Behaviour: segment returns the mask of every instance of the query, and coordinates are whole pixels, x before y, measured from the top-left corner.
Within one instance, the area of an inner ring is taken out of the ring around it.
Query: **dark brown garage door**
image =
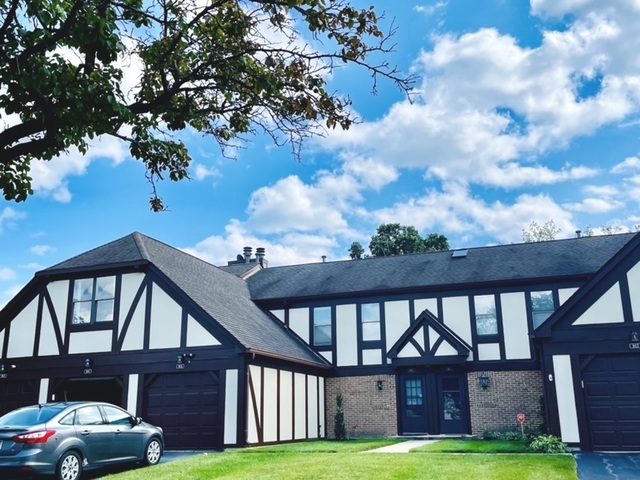
[[[0,379],[0,416],[19,407],[35,404],[38,402],[38,393],[35,381],[16,381]]]
[[[640,450],[640,355],[628,355],[618,355],[596,356],[589,360],[583,371],[584,388],[588,422],[593,450]]]
[[[181,373],[160,374],[149,377],[145,383],[145,398],[144,419],[164,429],[166,449],[216,449],[222,447],[219,435],[222,421],[219,417],[221,410],[219,404],[220,400],[218,376],[216,372],[185,372]]]

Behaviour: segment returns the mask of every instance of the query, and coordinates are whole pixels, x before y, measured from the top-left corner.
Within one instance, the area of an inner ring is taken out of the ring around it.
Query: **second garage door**
[[[640,450],[640,355],[626,354],[628,355],[604,355],[586,359],[588,363],[583,370],[584,394],[592,446],[593,450]]]
[[[38,403],[38,394],[35,381],[15,381],[3,379],[0,382],[0,416],[17,408]]]
[[[144,402],[144,418],[151,423],[163,427],[167,449],[214,449],[221,448],[220,421],[220,390],[217,372],[184,372],[182,373],[160,374],[148,378],[145,383]]]

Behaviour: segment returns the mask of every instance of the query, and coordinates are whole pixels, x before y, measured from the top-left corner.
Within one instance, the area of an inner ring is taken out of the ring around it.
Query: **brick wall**
[[[525,414],[524,428],[539,429],[543,421],[540,403],[540,399],[542,395],[542,380],[540,372],[532,371],[509,371],[505,372],[488,372],[490,379],[489,387],[485,390],[480,387],[478,380],[479,372],[468,372],[468,383],[472,434],[480,435],[486,430],[509,429],[520,429],[520,425],[517,420],[517,414],[521,413]]]
[[[349,438],[390,436],[398,434],[396,404],[396,384],[394,375],[376,375],[368,376],[331,378],[326,379],[326,396],[327,434],[328,438],[334,438],[334,418],[336,411],[336,396],[341,393],[343,397],[344,420]],[[382,390],[378,390],[377,385],[378,380],[382,380]]]

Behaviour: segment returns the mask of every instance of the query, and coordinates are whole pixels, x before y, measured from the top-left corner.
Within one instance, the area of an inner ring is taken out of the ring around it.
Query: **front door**
[[[401,410],[402,434],[421,434],[428,433],[428,423],[426,394],[425,375],[405,375],[401,377]]]
[[[445,434],[467,433],[467,407],[465,383],[463,375],[449,374],[440,374],[437,381],[438,387],[439,419],[440,429],[440,433]]]

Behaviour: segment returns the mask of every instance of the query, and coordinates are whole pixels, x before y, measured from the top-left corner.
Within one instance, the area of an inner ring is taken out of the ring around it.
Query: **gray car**
[[[156,465],[162,456],[164,445],[162,429],[147,423],[114,405],[101,402],[62,402],[29,406],[15,410],[0,417],[0,478],[5,478],[9,474],[55,474],[59,480],[78,480],[81,476],[83,468],[107,466],[120,463],[141,461],[149,465]]]

